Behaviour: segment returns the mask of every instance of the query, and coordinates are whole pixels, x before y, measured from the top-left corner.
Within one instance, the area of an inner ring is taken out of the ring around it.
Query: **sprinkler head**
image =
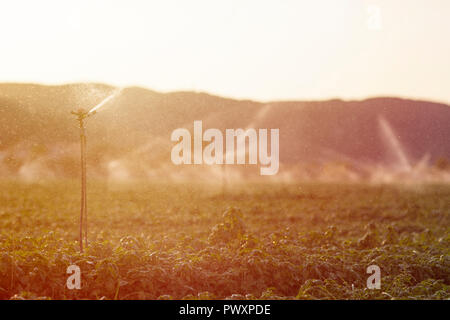
[[[76,111],[71,111],[71,114],[73,114],[78,117],[77,118],[78,121],[82,121],[86,118],[96,113],[95,111],[91,112],[89,112],[86,110],[82,108],[81,108]]]

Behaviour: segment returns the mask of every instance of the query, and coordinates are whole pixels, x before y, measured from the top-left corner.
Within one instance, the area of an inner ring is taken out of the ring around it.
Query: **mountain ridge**
[[[107,171],[108,164],[115,159],[131,157],[127,162],[134,163],[139,162],[141,167],[181,169],[170,164],[170,151],[173,144],[170,140],[170,133],[177,128],[184,127],[192,131],[193,120],[202,120],[205,128],[217,128],[221,130],[228,128],[280,128],[280,163],[285,167],[299,164],[337,162],[348,162],[355,166],[385,166],[394,167],[401,164],[400,153],[413,165],[426,158],[431,164],[441,158],[450,159],[450,105],[428,101],[391,97],[373,97],[362,100],[277,101],[262,102],[245,99],[241,100],[221,97],[204,92],[180,91],[163,93],[136,86],[123,88],[122,94],[113,100],[88,121],[87,128],[91,167],[101,175]],[[13,83],[0,83],[0,156],[0,170],[15,174],[25,165],[38,158],[56,174],[76,174],[78,155],[76,149],[78,138],[76,123],[69,111],[82,107],[90,109],[114,91],[116,87],[100,83],[80,83],[51,86],[39,84]],[[136,150],[144,150],[137,157]],[[60,162],[66,164],[61,169]]]

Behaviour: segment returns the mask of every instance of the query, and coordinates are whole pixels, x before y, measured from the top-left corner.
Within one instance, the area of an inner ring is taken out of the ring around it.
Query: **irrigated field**
[[[450,299],[450,185],[414,187],[354,185],[254,185],[230,187],[225,196],[215,187],[184,185],[132,185],[111,187],[98,183],[88,184],[89,248],[80,254],[78,245],[79,197],[78,184],[66,182],[31,185],[3,182],[0,187],[0,298],[98,299],[256,299]],[[66,288],[67,267],[73,263],[81,268],[81,290]],[[377,264],[381,270],[381,290],[368,289],[366,268]]]

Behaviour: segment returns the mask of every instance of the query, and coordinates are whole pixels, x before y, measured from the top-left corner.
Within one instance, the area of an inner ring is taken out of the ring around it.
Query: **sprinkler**
[[[118,95],[123,89],[120,89],[106,98],[92,109],[88,111],[81,109],[77,111],[70,112],[77,117],[76,119],[79,123],[80,133],[81,155],[81,204],[80,217],[79,236],[80,252],[83,252],[83,228],[84,230],[84,237],[85,247],[89,246],[88,245],[88,240],[87,217],[87,209],[86,172],[86,142],[85,121],[89,117],[96,114],[97,110],[102,107],[108,102]]]
[[[79,237],[80,251],[83,252],[83,227],[85,232],[84,236],[86,247],[88,246],[87,220],[87,204],[86,181],[86,143],[85,124],[84,120],[95,113],[95,111],[91,113],[84,110],[84,109],[80,109],[77,111],[70,112],[76,116],[79,123],[80,133],[81,155],[81,205],[80,218]]]

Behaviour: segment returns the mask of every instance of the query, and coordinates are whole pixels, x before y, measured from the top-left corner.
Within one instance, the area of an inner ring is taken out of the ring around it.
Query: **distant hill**
[[[197,92],[183,92],[161,93],[137,87],[129,87],[90,120],[88,126],[89,167],[92,173],[100,176],[118,174],[141,176],[143,171],[149,176],[167,175],[168,169],[174,177],[181,168],[170,164],[170,152],[173,144],[170,140],[170,134],[175,128],[184,127],[192,130],[193,120],[203,120],[203,128],[280,128],[280,160],[283,169],[299,165],[334,163],[345,163],[357,170],[370,166],[394,167],[407,164],[412,166],[424,159],[432,164],[439,158],[450,158],[450,107],[444,104],[395,98],[375,98],[359,101],[330,100],[326,101],[285,101],[264,103],[246,100],[234,100]],[[55,86],[5,83],[0,85],[0,173],[26,176],[73,176],[78,173],[79,147],[77,123],[69,111],[82,107],[88,110],[110,94],[116,88],[102,84],[74,84]]]

